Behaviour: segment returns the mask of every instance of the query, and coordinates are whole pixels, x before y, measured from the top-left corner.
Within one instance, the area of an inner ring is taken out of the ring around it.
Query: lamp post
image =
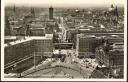
[[[35,50],[34,53],[34,67],[36,73],[36,63],[35,54]]]

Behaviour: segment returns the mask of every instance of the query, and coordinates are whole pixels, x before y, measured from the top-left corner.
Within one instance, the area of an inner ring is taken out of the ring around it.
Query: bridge
[[[74,43],[54,43],[55,48],[58,49],[71,49],[73,44]]]

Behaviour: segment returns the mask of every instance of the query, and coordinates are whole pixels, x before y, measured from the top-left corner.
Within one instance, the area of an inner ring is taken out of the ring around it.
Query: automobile
[[[85,60],[85,62],[90,62],[87,60]]]
[[[51,64],[48,64],[48,66],[51,66]]]
[[[89,68],[89,66],[86,66],[86,68]]]
[[[90,66],[92,66],[92,64],[87,64]]]
[[[51,61],[51,58],[47,58],[46,61]]]
[[[66,74],[66,77],[70,77],[70,75],[68,74]]]
[[[84,67],[86,65],[83,63],[80,65]]]
[[[49,63],[48,62],[50,61],[46,60],[41,62],[43,64]]]
[[[90,65],[92,63],[87,63]]]

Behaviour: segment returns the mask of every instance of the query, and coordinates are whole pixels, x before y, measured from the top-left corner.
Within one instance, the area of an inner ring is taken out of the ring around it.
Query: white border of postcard
[[[4,78],[4,45],[3,47],[4,41],[4,16],[5,12],[4,9],[5,3],[4,5],[4,0],[2,0],[1,3],[1,80],[4,81],[126,81],[127,75],[127,0],[125,0],[124,9],[124,21],[125,19],[124,24],[125,28],[124,29],[124,34],[125,32],[124,37],[124,78],[122,79],[52,79],[38,78]],[[63,1],[65,0],[61,0]],[[95,0],[91,0],[93,1]]]

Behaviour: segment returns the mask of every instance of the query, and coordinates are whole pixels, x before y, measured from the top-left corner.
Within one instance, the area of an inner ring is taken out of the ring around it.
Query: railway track
[[[26,56],[20,59],[19,60],[18,62],[14,61],[5,65],[4,68],[5,69],[9,68],[18,64],[19,63],[20,63],[33,57],[35,56],[32,55],[28,56],[26,58]]]

